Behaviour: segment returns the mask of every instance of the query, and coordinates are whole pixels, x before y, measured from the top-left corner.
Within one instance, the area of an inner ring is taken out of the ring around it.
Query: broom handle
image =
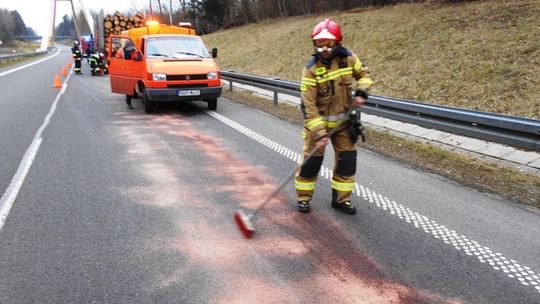
[[[305,157],[303,162],[298,166],[295,169],[280,186],[273,191],[262,203],[258,205],[248,217],[251,219],[278,193],[284,188],[295,175],[298,170],[314,155],[319,148],[315,146],[315,148],[311,150],[309,154]],[[332,130],[327,134],[319,139],[325,138],[329,138],[335,134],[345,129],[350,124],[348,122]],[[347,112],[347,116],[349,115],[352,110]]]

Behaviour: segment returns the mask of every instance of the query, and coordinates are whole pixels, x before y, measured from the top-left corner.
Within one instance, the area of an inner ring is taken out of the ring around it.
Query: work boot
[[[132,102],[131,104],[132,97],[130,95],[126,95],[125,102],[126,100],[126,104],[129,109],[133,109]]]
[[[333,207],[331,208],[337,209],[343,212],[351,215],[356,213],[356,209],[355,207],[351,205],[350,201],[346,201],[342,203],[338,203],[337,201],[332,201],[331,206]]]
[[[308,213],[310,209],[309,202],[310,201],[297,201],[297,207],[299,212],[304,213]]]

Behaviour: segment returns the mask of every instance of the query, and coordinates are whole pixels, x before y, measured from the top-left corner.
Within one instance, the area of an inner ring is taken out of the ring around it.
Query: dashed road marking
[[[540,292],[540,274],[521,264],[505,257],[500,253],[494,252],[488,247],[484,246],[473,240],[432,220],[427,217],[400,204],[362,185],[355,184],[355,188],[354,193],[358,196],[395,216],[416,227],[460,251],[468,255],[477,258],[480,262],[489,264],[494,270],[503,272],[510,278],[515,279],[523,285],[534,287],[539,294]],[[272,150],[277,152],[299,164],[301,163],[302,155],[291,150],[213,111],[206,111],[207,114]],[[327,179],[332,179],[332,170],[326,167],[322,166],[319,174]]]
[[[67,88],[67,83],[72,74],[72,70],[71,70],[66,78],[60,91],[57,95],[51,107],[42,124],[36,133],[30,145],[27,149],[20,164],[7,189],[0,199],[0,228],[1,230],[23,184],[27,174],[28,173],[42,142],[43,138],[42,136],[45,129],[48,125],[55,112],[61,96],[63,95]]]

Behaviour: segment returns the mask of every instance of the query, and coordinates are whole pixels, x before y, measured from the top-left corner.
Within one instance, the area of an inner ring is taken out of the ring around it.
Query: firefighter
[[[99,56],[98,65],[100,69],[102,74],[104,75],[108,75],[109,73],[107,61],[105,56],[103,52],[102,54],[100,51]]]
[[[335,153],[335,159],[331,184],[332,193],[331,204],[333,208],[348,214],[356,214],[356,209],[351,203],[351,194],[355,186],[356,163],[357,154],[356,149],[356,142],[361,131],[357,128],[349,128],[349,114],[352,109],[362,106],[368,100],[366,91],[373,83],[368,70],[354,53],[342,46],[342,36],[340,27],[334,20],[326,19],[315,26],[311,35],[314,51],[312,57],[304,67],[302,72],[301,87],[301,107],[304,118],[304,139],[303,152],[304,158],[317,147],[316,152],[307,160],[295,176],[295,182],[297,205],[298,210],[303,213],[309,212],[311,200],[315,189],[317,177],[323,161],[325,147],[330,140]],[[325,136],[335,128],[340,128],[329,138]]]
[[[78,48],[79,50],[79,42],[76,40],[74,40],[73,43],[73,47],[71,49],[73,55]]]
[[[79,47],[79,43],[76,39],[72,48],[72,52],[74,61],[74,70],[76,74],[82,74],[81,65],[82,58],[82,54],[80,49]]]
[[[91,70],[91,75],[94,76],[98,76],[100,75],[99,58],[99,51],[98,53],[97,51],[90,54],[88,59]]]

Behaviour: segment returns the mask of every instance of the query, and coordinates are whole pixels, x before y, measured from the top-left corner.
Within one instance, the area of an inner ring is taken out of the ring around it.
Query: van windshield
[[[161,57],[174,58],[187,58],[191,57],[204,58],[210,58],[209,53],[199,37],[190,37],[172,36],[170,37],[149,37],[146,41],[146,56],[150,58],[157,58]]]

